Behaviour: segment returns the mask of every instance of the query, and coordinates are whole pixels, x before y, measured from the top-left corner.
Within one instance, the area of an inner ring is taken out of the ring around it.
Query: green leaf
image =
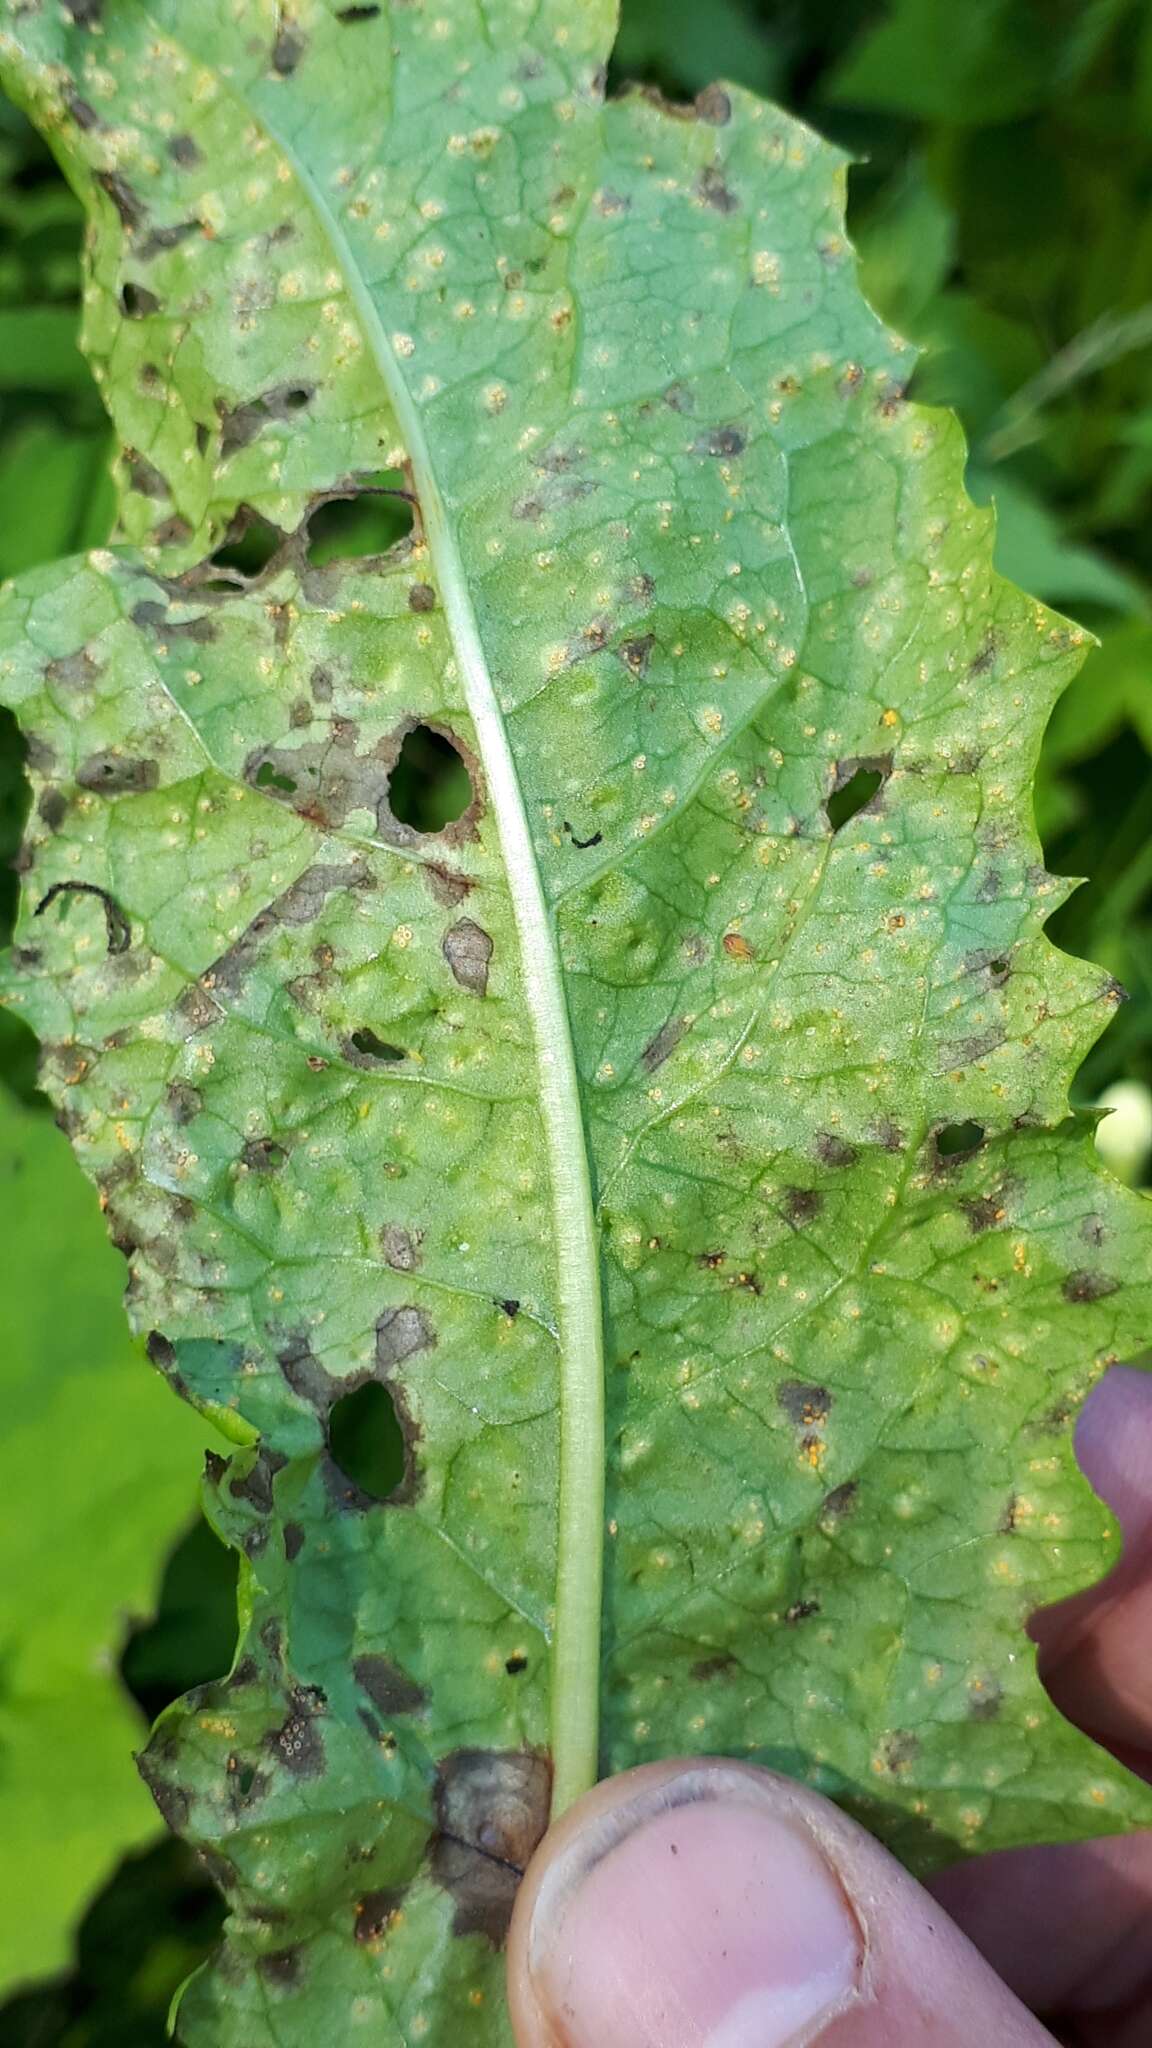
[[[121,1267],[61,1137],[44,1114],[22,1109],[0,1090],[0,1208],[5,1248],[4,1329],[0,1374],[5,1423],[0,1452],[0,1488],[5,1504],[5,1565],[0,1603],[0,1814],[6,1871],[20,1903],[0,1934],[0,1989],[58,1968],[68,1958],[74,1922],[122,1855],[154,1834],[155,1817],[130,1757],[144,1730],[115,1668],[128,1614],[146,1612],[154,1605],[159,1558],[194,1508],[202,1427],[164,1398],[139,1349],[126,1335],[119,1303]],[[62,1285],[61,1248],[67,1247],[67,1285]]]
[[[891,0],[878,24],[868,30],[835,76],[834,95],[840,102],[882,109],[915,118],[983,126],[1015,119],[1042,101],[1044,65],[1037,62],[1039,27],[1028,20],[1027,11],[1008,0],[971,0],[967,6],[942,8],[936,0]],[[1042,61],[1048,53],[1039,45]]]
[[[1103,636],[1100,646],[1093,651],[1076,681],[1057,706],[1048,737],[1048,756],[1055,765],[1082,759],[1106,743],[1129,721],[1152,752],[1152,625],[1141,618],[1117,622]]]
[[[45,1075],[133,1260],[132,1312],[160,1369],[241,1447],[212,1466],[212,1519],[244,1557],[237,1667],[161,1717],[146,1763],[161,1809],[209,1856],[234,1910],[227,1947],[180,2009],[190,2043],[505,2041],[498,1948],[519,1869],[548,1816],[600,1769],[687,1749],[757,1756],[838,1796],[920,1870],[973,1850],[1112,1831],[1150,1818],[1152,1796],[1048,1707],[1023,1630],[1029,1609],[1093,1579],[1116,1554],[1112,1524],[1075,1472],[1069,1421],[1093,1378],[1147,1341],[1147,1215],[1067,1117],[1067,1082],[1117,999],[1101,970],[1054,953],[1041,927],[1068,889],[1043,871],[1029,800],[1041,732],[1086,638],[994,575],[991,515],[965,500],[958,428],[905,402],[911,355],[867,310],[843,233],[841,155],[751,95],[714,87],[690,110],[602,97],[610,9],[491,0],[480,41],[473,11],[119,3],[93,27],[21,15],[0,48],[93,214],[85,338],[123,446],[123,545],[19,580],[0,624],[0,679],[27,732],[37,796],[10,997],[46,1041]],[[414,531],[381,555],[316,560],[309,527],[332,504],[403,487],[419,501]]]
[[[76,342],[76,313],[73,307],[0,307],[0,389],[7,391],[22,388],[44,391],[86,389],[89,377]]]
[[[955,256],[955,224],[952,213],[929,179],[923,162],[915,157],[885,187],[867,214],[864,228],[856,233],[861,286],[872,305],[901,330],[917,337],[921,320],[943,285]]]
[[[658,79],[666,88],[672,79],[685,91],[703,90],[717,75],[734,79],[758,92],[770,92],[779,87],[784,38],[752,13],[747,0],[713,0],[707,9],[672,10],[664,0],[630,0],[613,52],[615,72],[629,81]]]
[[[48,424],[28,422],[0,443],[0,503],[21,509],[0,538],[0,565],[9,576],[50,559],[61,551],[106,538],[113,516],[105,475],[108,451],[104,438],[63,432]]]
[[[1072,542],[1062,533],[1057,518],[1046,505],[1015,478],[993,468],[970,466],[967,481],[973,497],[980,503],[994,502],[996,509],[996,563],[1002,572],[1052,602],[1101,605],[1113,611],[1129,612],[1147,609],[1147,599],[1138,581],[1095,550]]]

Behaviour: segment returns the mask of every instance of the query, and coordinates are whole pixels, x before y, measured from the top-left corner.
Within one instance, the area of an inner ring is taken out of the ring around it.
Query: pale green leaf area
[[[120,1302],[124,1266],[107,1241],[93,1196],[71,1169],[67,1143],[45,1115],[21,1108],[0,1090],[0,1199],[4,1244],[0,1497],[4,1504],[4,1570],[0,1594],[0,1826],[14,1889],[0,1935],[0,1988],[61,1967],[68,1958],[72,1925],[121,1857],[155,1834],[155,1812],[131,1760],[145,1733],[138,1711],[118,1677],[117,1662],[129,1621],[151,1611],[157,1592],[159,1561],[195,1508],[204,1426],[166,1400],[139,1347],[126,1334]],[[68,1244],[68,1287],[60,1287],[59,1244]]]
[[[508,1],[367,7],[109,3],[9,16],[0,55],[92,211],[85,341],[124,447],[122,544],[19,579],[3,610],[0,680],[27,733],[36,798],[9,996],[45,1041],[45,1080],[132,1256],[131,1312],[162,1372],[245,1446],[212,1464],[211,1514],[244,1558],[237,1666],[161,1718],[147,1764],[163,1812],[206,1854],[233,1907],[225,1951],[186,1991],[179,2024],[190,2045],[506,2043],[499,1950],[517,1876],[548,1815],[601,1771],[677,1751],[724,1751],[774,1764],[841,1798],[919,1871],[981,1849],[1116,1831],[1152,1818],[1152,1795],[1049,1708],[1023,1627],[1029,1610],[1099,1576],[1116,1554],[1111,1521],[1075,1472],[1070,1421],[1092,1380],[1148,1341],[1147,1215],[1066,1115],[1069,1079],[1118,996],[1102,970],[1054,952],[1042,924],[1070,887],[1044,873],[1029,798],[1042,728],[1087,639],[993,573],[993,515],[966,500],[955,423],[905,402],[911,354],[867,309],[843,232],[843,158],[754,96],[715,87],[690,108],[602,96],[612,10]],[[308,518],[400,470],[419,503],[414,529],[385,555],[313,560]],[[344,1396],[369,1387],[392,1426],[395,1471],[373,1489],[346,1444]],[[414,811],[405,751],[418,727],[456,755],[457,816]],[[252,575],[210,558],[257,511],[283,537]]]

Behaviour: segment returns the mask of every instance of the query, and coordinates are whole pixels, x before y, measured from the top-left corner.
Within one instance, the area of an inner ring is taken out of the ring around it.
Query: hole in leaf
[[[316,567],[332,561],[385,553],[412,532],[415,510],[409,497],[398,495],[401,485],[388,483],[345,499],[335,499],[317,507],[308,517],[308,560]]]
[[[833,832],[838,832],[872,800],[886,779],[886,772],[883,768],[860,766],[843,785],[829,796],[826,807],[829,823]]]
[[[956,1158],[977,1151],[983,1143],[985,1134],[983,1127],[971,1120],[944,1126],[936,1134],[936,1151],[941,1158]]]
[[[404,1060],[406,1056],[404,1049],[381,1039],[370,1027],[360,1027],[350,1035],[350,1043],[356,1051],[366,1057],[373,1058],[386,1063],[394,1063]]]
[[[276,769],[270,761],[265,760],[260,766],[254,778],[254,784],[258,787],[273,787],[285,793],[295,793],[298,787],[295,779]]]
[[[394,1492],[405,1476],[405,1440],[393,1399],[387,1388],[377,1381],[370,1381],[336,1402],[329,1416],[329,1443],[332,1457],[344,1475],[364,1493],[382,1502]]]
[[[1009,971],[1009,962],[1004,958],[997,958],[989,962],[989,973],[996,977],[1005,977]]]
[[[473,796],[471,779],[460,753],[446,736],[425,725],[418,725],[405,736],[389,782],[389,802],[394,818],[418,832],[434,833],[457,821],[468,808]]]
[[[218,567],[235,569],[247,576],[258,576],[267,567],[282,545],[284,536],[278,528],[249,507],[243,507],[234,520],[222,544],[211,556],[212,563]]]
[[[256,1773],[254,1766],[243,1762],[237,1770],[236,1777],[237,1788],[241,1798],[247,1798],[255,1781]]]
[[[179,1696],[198,1685],[225,1675],[233,1660],[236,1645],[238,1553],[222,1544],[202,1517],[173,1549],[165,1569],[156,1614],[130,1632],[119,1664],[122,1680],[150,1721]]]
[[[121,293],[121,307],[127,317],[135,319],[143,318],[157,311],[161,302],[151,291],[133,281],[129,280],[123,285]]]

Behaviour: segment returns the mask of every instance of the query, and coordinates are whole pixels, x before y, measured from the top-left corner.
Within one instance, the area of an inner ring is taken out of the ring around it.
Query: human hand
[[[961,2048],[1051,2048],[1055,2039],[1087,2048],[1148,2048],[1152,2041],[1152,1835],[1002,1853],[960,1865],[923,1889],[863,1830],[818,1795],[773,1774],[714,1758],[649,1765],[598,1786],[551,1830],[529,1869],[518,1899],[509,1948],[510,1997],[518,2048]],[[1049,1690],[1072,1719],[1152,1777],[1152,1378],[1117,1369],[1093,1392],[1077,1427],[1077,1451],[1084,1471],[1121,1520],[1123,1559],[1103,1585],[1038,1617],[1034,1629]]]

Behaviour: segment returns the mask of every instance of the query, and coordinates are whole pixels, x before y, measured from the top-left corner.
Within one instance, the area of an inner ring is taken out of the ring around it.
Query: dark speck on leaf
[[[730,97],[719,84],[710,84],[697,95],[695,103],[697,113],[701,121],[716,126],[724,126],[730,121],[732,110]]]
[[[336,20],[347,25],[358,24],[377,18],[381,13],[381,6],[374,4],[348,5],[336,11]]]
[[[621,660],[632,675],[642,677],[647,673],[653,648],[655,644],[655,634],[649,633],[626,641],[621,645],[619,652]]]
[[[1004,1209],[995,1197],[984,1196],[965,1199],[961,1205],[967,1217],[970,1232],[975,1235],[987,1230],[1004,1220]]]
[[[179,1126],[187,1125],[199,1114],[202,1106],[202,1098],[199,1091],[187,1081],[176,1080],[168,1085],[165,1096],[166,1105],[173,1122]]]
[[[140,225],[145,217],[141,202],[131,186],[119,173],[104,171],[96,173],[95,180],[111,200],[124,226],[130,230]]]
[[[142,260],[150,260],[160,254],[178,246],[193,235],[204,232],[204,223],[197,218],[192,218],[154,229],[138,243],[138,253]]]
[[[728,1677],[739,1668],[737,1659],[729,1652],[721,1652],[697,1661],[691,1668],[690,1675],[693,1681],[705,1683],[715,1679]]]
[[[780,1383],[776,1391],[777,1404],[796,1428],[809,1429],[822,1427],[831,1412],[833,1397],[829,1390],[821,1385],[789,1380]]]
[[[90,103],[76,95],[68,100],[68,110],[79,127],[86,132],[99,126],[99,116]]]
[[[909,1768],[920,1756],[921,1746],[919,1738],[911,1731],[895,1731],[884,1739],[881,1745],[881,1759],[885,1769],[895,1775]]]
[[[735,457],[744,453],[747,443],[745,432],[734,426],[726,426],[713,429],[699,437],[693,446],[693,453],[715,457]]]
[[[240,1156],[242,1165],[251,1173],[270,1174],[280,1170],[288,1156],[285,1147],[270,1137],[251,1139],[245,1143]]]
[[[283,1534],[285,1557],[288,1562],[294,1562],[303,1546],[305,1539],[305,1532],[301,1525],[293,1522],[285,1523]]]
[[[244,1473],[239,1473],[228,1484],[228,1489],[236,1501],[246,1501],[262,1516],[270,1516],[273,1509],[273,1482],[285,1463],[285,1456],[278,1450],[258,1450],[250,1468]]]
[[[700,174],[697,189],[705,204],[722,214],[728,215],[738,210],[740,202],[728,187],[720,166],[705,166]]]
[[[855,1506],[859,1489],[858,1481],[850,1480],[831,1490],[825,1497],[821,1505],[821,1518],[834,1521],[838,1521],[850,1513]]]
[[[282,1990],[289,1991],[298,1989],[303,1979],[303,1963],[300,1951],[296,1949],[287,1949],[260,1955],[257,1959],[257,1967],[260,1974],[268,1983]]]
[[[227,458],[249,443],[273,420],[287,420],[306,406],[314,394],[314,386],[287,384],[270,388],[252,400],[231,408],[220,403],[218,407],[221,423],[221,457]]]
[[[426,1704],[427,1696],[423,1688],[397,1665],[382,1655],[362,1655],[355,1660],[353,1670],[357,1682],[386,1720],[394,1715],[418,1713]]]
[[[818,1190],[793,1187],[785,1191],[785,1213],[790,1223],[799,1228],[814,1220],[823,1209],[824,1197]]]
[[[65,9],[77,26],[89,29],[96,27],[101,21],[104,9],[104,0],[64,0]]]
[[[171,618],[165,606],[154,600],[143,600],[135,605],[131,615],[133,623],[139,628],[154,631],[166,641],[187,639],[197,644],[209,644],[217,638],[217,625],[206,613],[193,619],[181,621]]]
[[[37,813],[53,833],[58,830],[68,812],[68,802],[61,790],[47,786],[42,792],[37,804]]]
[[[1119,1280],[1102,1272],[1085,1269],[1079,1269],[1070,1273],[1063,1282],[1062,1292],[1065,1300],[1072,1304],[1090,1304],[1107,1297],[1118,1291],[1121,1285]]]
[[[641,1054],[641,1063],[649,1074],[659,1068],[675,1050],[688,1028],[686,1019],[678,1016],[669,1019],[646,1045]]]
[[[192,168],[198,165],[202,160],[200,149],[192,136],[184,132],[170,138],[167,145],[167,151],[172,161],[182,168]]]
[[[813,1599],[805,1599],[793,1603],[786,1611],[784,1617],[785,1623],[790,1626],[795,1625],[820,1613],[820,1601]]]
[[[510,1297],[498,1300],[497,1305],[509,1319],[513,1319],[519,1314],[521,1303],[517,1300]]]
[[[282,1725],[265,1736],[265,1748],[296,1778],[310,1778],[321,1776],[325,1766],[324,1746],[314,1719],[324,1704],[323,1697],[315,1687],[298,1687],[290,1695],[288,1713]]]
[[[983,1677],[972,1681],[969,1687],[968,1718],[980,1722],[994,1721],[1000,1714],[1003,1702],[1003,1686],[994,1678]]]
[[[389,1921],[400,1907],[404,1895],[399,1888],[378,1890],[365,1894],[356,1906],[354,1928],[354,1935],[357,1942],[366,1943],[379,1939],[383,1934]],[[377,10],[365,10],[370,13]]]
[[[133,449],[127,448],[124,452],[124,463],[130,487],[143,496],[162,501],[168,498],[168,486],[165,477],[153,464]]]
[[[408,599],[409,609],[417,613],[427,613],[433,611],[436,605],[436,596],[434,588],[426,583],[415,583],[409,588]]]
[[[180,1833],[187,1827],[191,1813],[192,1796],[185,1788],[170,1781],[161,1770],[159,1759],[150,1748],[136,1757],[137,1767],[164,1821],[173,1832]]]
[[[307,47],[307,41],[290,21],[283,21],[272,50],[272,68],[280,77],[289,77],[295,72]]]
[[[151,1363],[166,1374],[176,1367],[176,1351],[170,1340],[160,1331],[152,1330],[146,1338],[146,1354]]]
[[[816,1148],[817,1156],[824,1165],[839,1169],[847,1169],[856,1165],[858,1158],[858,1153],[855,1147],[834,1133],[820,1132],[817,1137]]]
[[[300,1334],[290,1339],[277,1355],[277,1361],[289,1388],[303,1401],[321,1413],[326,1413],[335,1399],[336,1389],[331,1376],[315,1356],[305,1335]]]

